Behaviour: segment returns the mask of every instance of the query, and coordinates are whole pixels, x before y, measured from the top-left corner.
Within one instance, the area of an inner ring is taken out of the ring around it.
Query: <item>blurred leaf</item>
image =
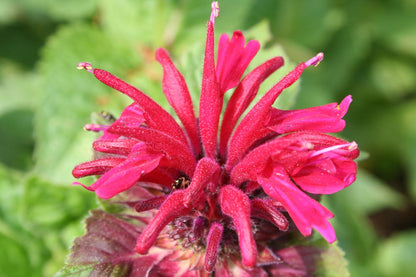
[[[40,92],[40,76],[36,73],[27,73],[19,69],[13,63],[1,63],[0,76],[0,115],[11,110],[18,109],[34,109],[38,107]]]
[[[152,46],[161,46],[161,41],[163,37],[163,33],[173,9],[171,5],[171,1],[149,0],[144,0],[140,1],[132,0],[115,1],[111,0],[105,0],[100,2],[102,13],[102,23],[104,30],[114,37],[117,37],[135,44],[139,43]]]
[[[78,163],[89,159],[91,154],[91,144],[93,136],[82,131],[82,127],[90,121],[89,117],[92,112],[103,110],[109,111],[117,115],[128,101],[126,97],[119,96],[103,85],[87,72],[83,72],[76,70],[77,63],[83,61],[92,62],[95,66],[107,69],[115,73],[121,69],[128,70],[139,64],[138,58],[131,48],[125,46],[122,41],[113,39],[96,28],[85,25],[73,25],[62,29],[52,38],[44,49],[41,65],[41,71],[44,77],[44,96],[41,104],[42,108],[37,111],[35,121],[36,125],[35,136],[37,141],[36,150],[36,169],[44,178],[58,184],[68,184],[72,182],[71,172],[73,167]]]
[[[20,241],[16,241],[12,238],[5,236],[0,232],[0,244],[2,249],[0,252],[0,276],[20,277],[21,276],[38,276],[30,265],[30,261],[25,246]]]
[[[345,189],[340,193],[345,201],[349,201],[354,204],[354,209],[358,211],[362,214],[369,214],[387,208],[393,208],[398,209],[404,206],[404,197],[388,186],[388,185],[362,169],[358,169],[357,179],[353,185]]]
[[[365,211],[356,205],[357,199],[350,199],[348,190],[357,184],[353,184],[351,187],[332,195],[323,198],[322,204],[334,213],[335,218],[330,221],[336,232],[340,247],[345,251],[347,260],[351,262],[350,270],[353,277],[355,276],[365,268],[367,276],[374,276],[375,269],[368,266],[373,257],[377,239],[376,235],[370,224],[365,216]],[[363,194],[359,197],[362,198]]]
[[[382,274],[382,276],[391,277],[409,277],[414,276],[416,269],[416,252],[414,251],[416,248],[416,231],[409,231],[411,232],[401,233],[396,235],[392,237],[380,244],[379,250],[377,252],[377,261],[376,259],[377,266]]]
[[[415,35],[416,23],[414,17],[416,10],[416,6],[406,8],[402,8],[398,5],[387,5],[381,6],[381,10],[375,14],[372,20],[374,31],[383,45],[399,54],[411,55],[416,58],[416,39]]]
[[[33,135],[33,112],[28,110],[14,110],[0,116],[0,162],[1,162],[10,167],[22,170],[30,168],[32,164],[32,154],[34,146]]]
[[[388,99],[395,100],[403,97],[412,92],[413,88],[416,87],[416,68],[410,63],[406,61],[401,61],[397,59],[387,58],[383,58],[376,61],[372,66],[372,70],[371,74],[374,85],[379,91],[386,95]]]
[[[13,0],[3,0],[1,1],[0,2],[0,24],[5,24],[13,21],[16,17],[18,13],[18,10]]]
[[[56,186],[42,180],[34,176],[28,178],[25,182],[25,192],[22,200],[21,211],[26,223],[25,226],[27,229],[36,230],[36,232],[42,232],[53,229],[59,229],[74,220],[79,221],[87,212],[87,211],[95,206],[95,196],[81,187],[76,187],[68,185],[68,187]]]
[[[28,13],[35,16],[44,15],[48,16],[56,20],[65,20],[78,19],[84,17],[91,16],[96,8],[96,0],[17,0],[16,2],[20,5],[23,10]]]

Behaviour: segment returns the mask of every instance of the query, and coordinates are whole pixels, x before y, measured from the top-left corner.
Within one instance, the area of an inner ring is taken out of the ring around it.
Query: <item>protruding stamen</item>
[[[110,127],[106,125],[94,124],[86,124],[83,128],[85,129],[83,130],[97,132],[103,131],[109,128]]]
[[[350,143],[342,144],[329,147],[325,148],[315,152],[310,156],[313,157],[314,157],[324,153],[332,151],[338,149],[346,147],[347,147],[349,152],[350,151],[357,149],[358,146],[356,142],[352,142]]]
[[[215,1],[211,3],[212,10],[210,18],[210,20],[214,25],[215,21],[215,18],[218,17],[219,13],[219,5],[217,1]]]
[[[77,64],[77,69],[80,70],[84,69],[89,72],[92,73],[93,73],[93,69],[94,69],[90,63],[86,62],[82,62]]]
[[[311,65],[316,66],[323,60],[324,56],[323,52],[318,53],[315,57],[314,57],[307,61],[305,63],[306,66],[310,66]]]

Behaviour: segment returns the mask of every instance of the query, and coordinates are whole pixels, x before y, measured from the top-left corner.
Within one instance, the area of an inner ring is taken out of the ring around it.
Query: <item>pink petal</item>
[[[125,161],[125,158],[105,158],[101,159],[98,159],[83,163],[78,165],[73,169],[72,174],[75,178],[79,178],[87,176],[97,175],[101,175],[105,173]]]
[[[168,196],[168,197],[159,209],[159,210],[151,222],[146,227],[138,239],[136,246],[136,250],[138,253],[143,255],[147,253],[147,252],[154,243],[162,229],[170,222],[180,216],[186,215],[190,212],[193,207],[183,205],[183,200],[187,193],[183,190],[177,190]]]
[[[188,135],[193,147],[195,155],[198,155],[200,151],[200,145],[195,116],[192,102],[187,85],[181,73],[180,73],[172,62],[166,50],[159,48],[156,52],[156,59],[160,62],[164,69],[163,84],[163,90],[168,101],[175,111],[182,123]]]
[[[322,160],[322,158],[315,157],[313,160],[311,156],[318,152],[333,146],[349,144],[345,141],[332,136],[315,132],[296,132],[281,136],[256,148],[251,151],[235,166],[231,172],[231,183],[235,184],[239,184],[245,181],[250,180],[255,181],[257,176],[265,167],[270,160],[276,161],[283,165],[285,169],[291,176],[295,176],[301,169],[313,161]],[[329,155],[330,153],[334,154],[338,157],[341,156],[348,159],[355,159],[359,154],[359,149],[349,149],[345,147],[332,150],[323,154]],[[325,170],[329,169],[327,166]]]
[[[108,199],[123,191],[127,190],[137,182],[143,174],[150,172],[157,167],[162,156],[161,154],[149,154],[142,153],[140,156],[130,157],[125,161],[116,167],[107,172],[88,188],[96,192],[97,196],[103,199]]]
[[[204,194],[204,190],[209,182],[213,179],[215,175],[220,172],[220,167],[214,160],[205,157],[200,160],[197,165],[194,173],[192,179],[192,181],[189,186],[186,190],[188,194],[187,195],[184,200],[184,205],[191,205],[195,206],[199,202],[201,198]]]
[[[240,117],[255,97],[260,86],[263,81],[274,72],[283,65],[283,58],[279,57],[275,57],[267,61],[246,75],[232,95],[227,105],[222,122],[220,141],[220,152],[223,157],[225,156],[226,152],[227,143],[232,132],[236,124]]]
[[[162,152],[167,156],[163,160],[173,167],[183,171],[189,176],[192,176],[196,165],[196,161],[189,147],[174,138],[167,135],[159,131],[142,127],[135,127],[137,128],[118,126],[114,126],[110,127],[109,131],[115,133],[128,137],[132,137],[137,139],[146,143],[146,146],[155,151]]]
[[[292,71],[288,74],[271,89],[261,99],[243,119],[236,129],[230,140],[227,157],[226,168],[229,172],[235,164],[242,158],[252,144],[258,139],[268,133],[264,129],[271,106],[283,90],[293,84],[300,76],[303,71],[307,66],[305,63],[301,63]]]
[[[328,221],[333,215],[330,211],[321,205],[315,200],[311,198],[297,188],[291,181],[287,174],[281,166],[275,164],[272,168],[269,168],[265,171],[264,176],[258,178],[258,181],[262,186],[266,194],[282,203],[299,230],[304,236],[310,236],[313,228],[319,231],[326,240],[330,243],[334,242],[336,238],[334,230]]]
[[[94,69],[93,73],[97,79],[108,86],[117,90],[129,96],[143,109],[146,122],[148,126],[174,137],[186,144],[187,140],[183,131],[171,115],[153,100],[142,92],[129,84],[121,80],[107,71],[99,69]]]
[[[340,105],[333,103],[317,107],[298,110],[285,111],[272,108],[270,120],[267,124],[268,128],[280,134],[303,130],[309,130],[321,132],[339,132],[343,130],[345,126],[345,121],[340,119],[345,115],[352,100],[351,96],[347,96],[341,103]]]
[[[207,38],[205,52],[204,63],[200,101],[199,122],[200,134],[206,157],[214,158],[217,146],[217,136],[220,113],[222,108],[223,98],[216,77],[214,55],[214,27],[211,21],[208,24]]]
[[[167,196],[163,195],[164,196],[159,196],[151,198],[146,200],[140,201],[137,203],[136,203],[134,207],[137,212],[141,212],[146,211],[157,208],[161,207],[160,206],[165,200]]]
[[[261,199],[257,198],[258,199],[252,199],[251,202],[251,216],[261,218],[268,221],[272,223],[280,229],[280,230],[285,231],[288,229],[289,225],[288,221],[284,215],[280,212],[270,203]]]
[[[245,47],[245,39],[241,31],[235,31],[230,41],[227,34],[222,34],[219,40],[216,71],[218,81],[220,85],[220,89],[222,94],[226,92],[228,89],[236,87],[248,65],[257,53],[260,47],[259,42],[254,40],[248,42]]]
[[[215,222],[211,225],[207,238],[207,242],[204,267],[207,272],[212,272],[215,266],[217,258],[219,246],[221,241],[223,229],[223,226],[220,224]]]
[[[233,221],[239,239],[239,243],[243,264],[248,268],[253,268],[256,264],[257,250],[251,229],[250,212],[250,201],[247,195],[233,185],[227,185],[221,188],[219,196],[219,202],[223,213],[231,217]]]
[[[342,157],[324,160],[302,168],[301,170],[291,177],[303,190],[315,194],[331,194],[341,190],[352,184],[355,180],[357,166],[355,162]],[[332,171],[328,169],[328,166],[321,165],[329,161],[334,168]]]
[[[94,150],[104,153],[108,153],[122,155],[128,155],[131,151],[134,145],[135,145],[139,142],[137,140],[129,139],[120,139],[110,140],[101,139],[94,141],[93,146]]]

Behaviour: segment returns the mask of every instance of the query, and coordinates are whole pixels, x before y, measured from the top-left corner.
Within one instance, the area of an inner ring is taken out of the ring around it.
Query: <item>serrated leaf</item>
[[[86,225],[87,233],[83,236],[76,239],[64,268],[55,275],[58,276],[89,276],[93,275],[100,276],[128,276],[132,269],[134,259],[141,260],[135,250],[135,246],[136,240],[139,234],[136,230],[134,226],[123,220],[99,210],[91,211],[91,215],[86,221]]]
[[[122,41],[114,40],[94,27],[86,25],[72,25],[62,29],[49,41],[44,50],[41,65],[41,71],[44,77],[44,96],[41,103],[42,109],[38,109],[35,120],[36,124],[35,136],[37,141],[36,150],[36,171],[46,179],[58,184],[69,184],[74,180],[71,175],[72,168],[78,163],[90,159],[91,151],[91,144],[94,134],[88,134],[82,131],[82,127],[90,121],[90,113],[97,111],[106,110],[118,114],[129,100],[125,97],[124,98],[103,85],[89,73],[76,70],[76,63],[87,60],[97,67],[106,69],[116,74],[120,71],[131,69],[139,64],[139,60],[133,49],[124,45]]]
[[[283,270],[282,273],[287,272],[288,276],[308,276],[331,277],[345,277],[350,276],[347,266],[348,264],[344,256],[344,252],[335,244],[329,244],[323,239],[319,239],[317,240],[313,240],[303,245],[292,246],[283,249],[276,252],[277,255],[282,258],[283,263],[276,266],[277,270],[276,269],[277,276],[287,276],[280,273],[281,269],[291,268],[291,270]]]

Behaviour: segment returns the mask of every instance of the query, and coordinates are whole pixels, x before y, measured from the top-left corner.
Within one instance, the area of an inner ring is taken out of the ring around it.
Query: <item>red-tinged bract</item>
[[[101,175],[95,183],[86,188],[105,200],[145,183],[155,183],[158,189],[152,188],[142,200],[132,204],[138,213],[153,209],[154,213],[145,228],[140,229],[135,248],[138,254],[147,255],[160,238],[166,235],[184,249],[192,246],[201,261],[194,264],[184,276],[194,276],[189,272],[199,272],[203,277],[213,271],[218,276],[241,274],[245,276],[266,276],[284,268],[278,250],[272,248],[269,242],[295,230],[308,237],[315,228],[330,244],[337,239],[329,220],[334,215],[317,201],[320,194],[332,194],[352,184],[356,175],[356,164],[354,160],[360,154],[357,145],[326,134],[342,131],[345,125],[344,117],[352,100],[350,95],[340,102],[299,110],[278,110],[272,106],[283,90],[296,82],[307,67],[318,64],[323,58],[322,52],[306,62],[300,64],[268,91],[251,110],[247,111],[262,82],[283,65],[282,57],[273,57],[242,77],[247,67],[260,48],[259,43],[254,40],[247,42],[240,31],[235,31],[231,38],[224,34],[219,39],[216,60],[214,54],[214,20],[218,13],[218,5],[215,1],[208,26],[198,118],[196,115],[185,79],[172,62],[166,49],[156,50],[156,58],[163,67],[163,91],[181,123],[144,93],[104,70],[93,68],[89,63],[80,63],[79,67],[93,73],[99,81],[132,98],[133,103],[125,109],[119,118],[109,126],[89,124],[86,129],[104,133],[93,145],[95,151],[101,152],[100,158],[74,167],[73,174],[76,178],[92,175]],[[220,121],[224,97],[227,92],[232,94]],[[184,267],[172,265],[171,270]],[[159,264],[159,268],[169,265]]]

